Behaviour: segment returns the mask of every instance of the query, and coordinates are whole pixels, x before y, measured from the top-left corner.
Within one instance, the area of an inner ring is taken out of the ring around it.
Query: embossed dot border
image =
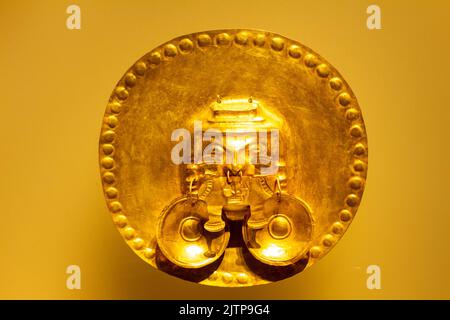
[[[146,259],[153,259],[155,255],[155,247],[148,244],[138,236],[137,232],[129,223],[121,204],[118,199],[119,191],[116,186],[114,151],[115,130],[119,124],[119,119],[123,103],[127,100],[135,85],[145,74],[163,63],[167,63],[179,56],[187,55],[197,50],[207,50],[212,47],[226,48],[233,46],[244,48],[258,48],[262,50],[267,50],[303,64],[311,73],[323,80],[324,85],[328,85],[330,94],[334,97],[336,107],[342,114],[344,119],[349,123],[348,134],[354,142],[351,149],[352,155],[351,175],[348,181],[349,192],[343,201],[342,209],[338,214],[338,218],[310,249],[309,254],[312,259],[318,259],[335,244],[345,231],[352,219],[358,207],[364,186],[367,167],[367,144],[364,126],[356,99],[350,92],[350,90],[337,71],[322,58],[310,49],[299,43],[279,35],[260,31],[248,30],[225,30],[223,31],[210,31],[179,37],[153,50],[137,62],[133,66],[123,77],[114,90],[106,111],[100,141],[100,162],[104,191],[107,201],[115,223],[121,231],[122,235],[133,249],[138,252]],[[249,275],[243,274],[239,276],[243,285],[247,282],[242,279],[247,279]],[[225,284],[230,282],[228,274],[221,277]],[[217,278],[213,275],[210,280]]]
[[[145,75],[148,70],[148,64],[144,61],[138,61],[123,77],[115,88],[108,104],[104,119],[100,141],[100,162],[103,185],[105,197],[107,199],[108,207],[113,216],[113,221],[119,229],[123,237],[134,251],[144,258],[150,260],[154,259],[156,251],[155,245],[150,245],[154,242],[146,241],[138,235],[138,232],[130,225],[127,217],[119,200],[119,191],[116,185],[116,177],[115,173],[117,164],[114,158],[116,135],[115,131],[120,124],[120,115],[123,111],[123,102],[127,100],[138,80]]]

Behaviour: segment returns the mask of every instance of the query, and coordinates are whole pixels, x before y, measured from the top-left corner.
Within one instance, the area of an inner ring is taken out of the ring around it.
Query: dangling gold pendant
[[[146,54],[127,71],[112,93],[105,113],[100,140],[100,165],[105,197],[115,223],[128,244],[147,263],[169,274],[206,285],[237,287],[269,283],[289,277],[312,265],[332,248],[349,226],[361,201],[367,170],[368,150],[364,123],[356,98],[337,70],[310,49],[297,42],[269,32],[250,30],[220,30],[191,34],[174,39]]]

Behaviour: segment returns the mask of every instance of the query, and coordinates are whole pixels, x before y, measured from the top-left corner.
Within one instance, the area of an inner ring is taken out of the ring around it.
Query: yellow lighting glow
[[[266,249],[262,250],[263,255],[270,258],[278,258],[286,254],[284,248],[282,248],[274,244],[269,245]]]
[[[203,252],[202,248],[200,246],[196,245],[190,245],[185,248],[186,255],[190,258],[194,258]]]
[[[246,139],[240,139],[236,138],[231,141],[229,141],[229,145],[228,146],[234,151],[238,151],[245,148],[246,144],[247,144]]]

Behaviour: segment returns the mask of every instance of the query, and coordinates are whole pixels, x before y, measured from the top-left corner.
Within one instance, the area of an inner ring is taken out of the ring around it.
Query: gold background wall
[[[0,70],[1,74],[0,177],[1,230],[0,235],[0,298],[66,298],[87,299],[126,298],[323,299],[370,298],[450,298],[450,194],[449,102],[450,46],[450,3],[446,1],[375,1],[382,9],[382,30],[369,31],[366,27],[366,8],[372,1],[210,1],[0,1]],[[353,89],[363,110],[369,141],[369,170],[366,190],[357,216],[345,236],[329,254],[311,268],[289,279],[266,286],[234,289],[207,287],[183,281],[151,268],[130,250],[113,224],[103,199],[98,166],[97,146],[103,113],[113,87],[128,67],[146,52],[173,37],[197,31],[222,28],[249,28],[270,30],[300,41],[322,55],[340,71]],[[82,274],[82,290],[66,290],[66,267],[71,264],[80,265]],[[81,7],[81,30],[67,30],[66,25],[66,8],[73,2]],[[373,263],[381,267],[381,290],[368,290],[366,268]]]

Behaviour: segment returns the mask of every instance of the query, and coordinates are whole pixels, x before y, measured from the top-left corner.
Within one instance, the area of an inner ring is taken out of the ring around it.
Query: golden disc
[[[115,224],[132,250],[151,266],[178,277],[203,284],[217,286],[248,286],[268,283],[289,277],[312,265],[329,251],[343,235],[356,213],[362,197],[367,171],[368,151],[367,138],[361,111],[354,94],[337,70],[318,54],[298,42],[270,32],[251,30],[216,30],[197,33],[178,37],[156,48],[134,63],[116,85],[107,105],[101,132],[99,149],[101,173],[105,198]]]

